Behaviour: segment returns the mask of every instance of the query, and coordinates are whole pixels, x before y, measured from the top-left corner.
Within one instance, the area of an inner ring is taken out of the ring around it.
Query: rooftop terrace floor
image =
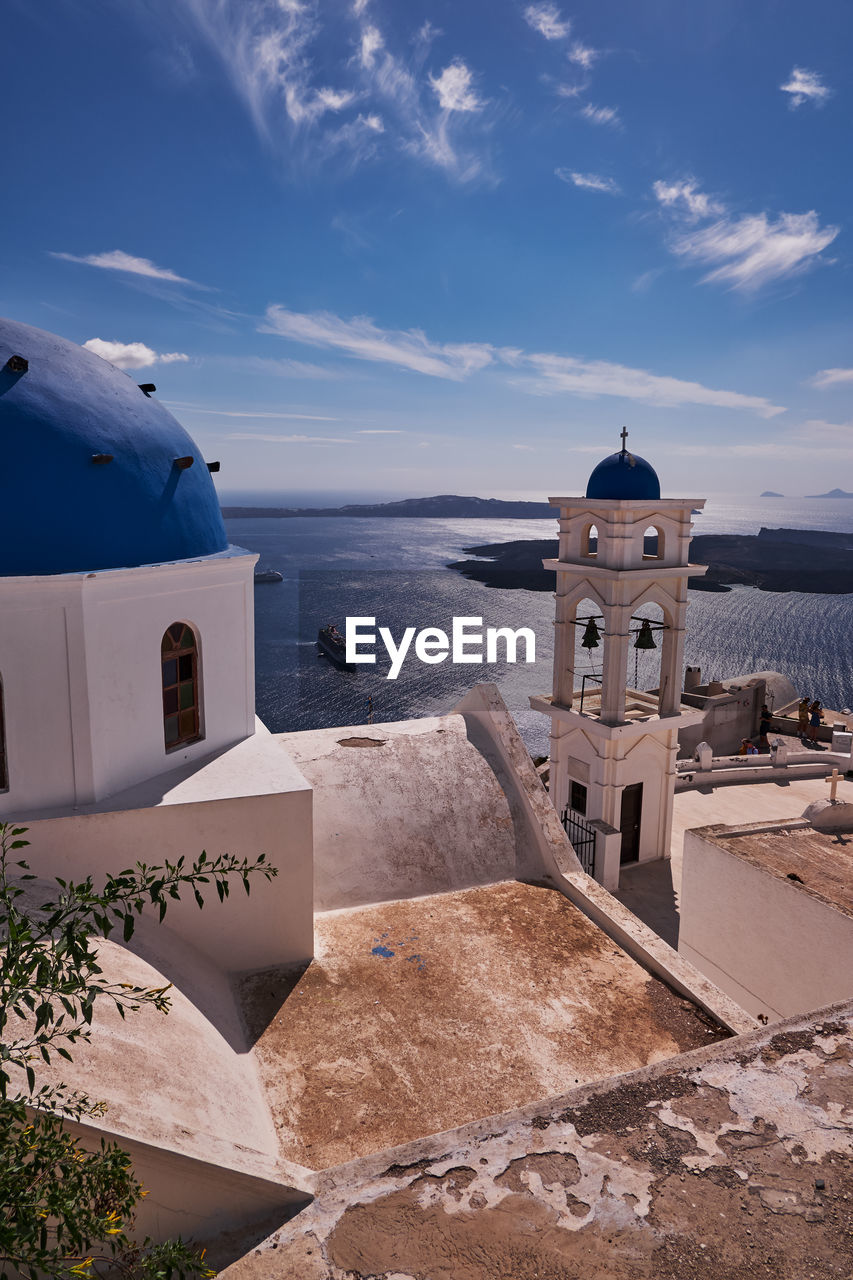
[[[315,919],[316,958],[298,979],[275,971],[247,978],[243,990],[244,1009],[285,1157],[321,1169],[651,1063],[718,1039],[724,1034],[700,1012],[635,963],[557,891],[510,881],[482,887],[319,914]]]
[[[445,1134],[323,1175],[316,1200],[225,1273],[227,1280],[505,1280],[848,1280],[853,1272],[853,1023],[849,1004],[755,1032],[630,1076],[603,1082],[451,1134]]]

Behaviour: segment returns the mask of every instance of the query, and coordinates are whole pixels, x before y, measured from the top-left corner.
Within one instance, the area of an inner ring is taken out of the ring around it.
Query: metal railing
[[[565,809],[562,816],[562,824],[585,873],[594,878],[595,860],[596,832],[580,815],[571,810]]]

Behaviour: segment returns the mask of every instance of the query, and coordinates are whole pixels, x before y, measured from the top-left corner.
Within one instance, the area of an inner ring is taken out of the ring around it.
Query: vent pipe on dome
[[[113,461],[114,455],[106,453],[99,453],[91,455],[91,462],[96,465],[104,465]]]
[[[6,362],[6,369],[13,373],[23,373],[27,372],[29,367],[28,360],[24,357],[17,354],[12,354]]]
[[[142,392],[149,398],[157,389],[155,384],[149,383],[145,384],[137,384]]]
[[[210,473],[219,473],[221,465],[219,461],[215,461],[206,463],[207,468]]]
[[[190,468],[194,462],[194,458],[191,454],[186,456],[180,457],[174,459],[173,464],[177,469],[182,471]]]

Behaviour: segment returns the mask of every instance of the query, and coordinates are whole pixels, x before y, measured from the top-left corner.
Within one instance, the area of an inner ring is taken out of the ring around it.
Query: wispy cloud
[[[367,66],[361,66],[366,96],[382,102],[384,111],[393,122],[391,144],[411,157],[440,169],[457,182],[466,183],[483,176],[487,171],[482,157],[465,141],[468,122],[479,119],[486,104],[479,99],[473,87],[473,73],[461,59],[455,59],[437,76],[420,77],[421,65],[437,32],[427,23],[416,34],[414,60],[409,64],[389,50],[377,31],[370,39],[376,51]],[[376,46],[377,35],[382,43]]]
[[[193,286],[197,288],[203,287],[167,268],[160,267],[148,259],[128,254],[120,249],[107,252],[87,255],[76,255],[65,252],[51,252],[50,256],[60,259],[103,269],[140,276],[150,279]]]
[[[571,22],[567,19],[563,19],[556,5],[552,3],[535,3],[527,6],[524,11],[525,20],[531,27],[548,40],[559,40],[567,38],[571,30]]]
[[[452,59],[439,75],[424,75],[423,63],[436,32],[428,23],[423,24],[403,57],[394,52],[367,3],[353,3],[348,13],[351,55],[329,64],[327,41],[318,57],[318,46],[330,25],[318,0],[182,0],[225,68],[264,140],[287,156],[288,163],[310,169],[333,159],[340,173],[384,154],[402,153],[443,170],[455,181],[466,182],[486,172],[483,159],[460,141],[461,120],[477,118],[485,104],[474,90],[474,72],[459,58]]]
[[[236,90],[244,100],[259,131],[269,140],[275,115],[282,109],[293,126],[312,125],[327,113],[339,111],[354,99],[351,90],[312,81],[312,62],[308,49],[320,30],[318,0],[200,0],[184,0],[200,28],[223,59]]]
[[[803,214],[781,213],[774,218],[765,214],[737,216],[731,213],[723,202],[701,190],[697,179],[691,177],[673,181],[655,181],[652,190],[661,210],[669,219],[668,247],[675,256],[686,262],[708,264],[712,269],[701,277],[701,283],[720,283],[745,293],[754,292],[768,284],[803,272],[819,261],[819,256],[839,234],[839,228],[834,226],[821,227],[817,213],[813,210]]]
[[[191,412],[226,418],[261,420],[302,420],[326,422],[338,422],[339,418],[313,414],[279,411],[230,411],[211,408],[183,402],[165,402],[170,407],[186,412]]]
[[[588,103],[581,110],[581,116],[596,125],[618,127],[621,123],[617,109],[607,106],[598,107]]]
[[[554,172],[562,181],[580,188],[617,195],[621,193],[621,189],[614,179],[591,173],[586,174],[558,167]]]
[[[550,354],[531,354],[526,361],[536,375],[521,382],[522,388],[541,394],[568,392],[585,396],[617,396],[658,406],[673,407],[691,404],[746,410],[765,418],[770,418],[784,411],[784,407],[776,405],[763,398],[720,389],[709,388],[700,383],[655,374],[605,361],[586,360]]]
[[[589,81],[585,80],[575,84],[570,84],[563,82],[557,83],[554,91],[558,97],[569,99],[574,99],[579,97],[586,91],[589,86]],[[546,83],[550,78],[548,76]]]
[[[340,350],[351,356],[365,360],[390,364],[413,371],[457,381],[493,362],[493,349],[485,344],[433,344],[419,330],[397,331],[380,330],[369,317],[357,317],[347,320],[328,312],[296,313],[276,304],[267,308],[266,321],[261,330],[313,346]]]
[[[355,434],[361,435],[382,436],[408,434],[400,429],[360,429]]]
[[[848,449],[853,448],[853,419],[842,423],[835,423],[822,420],[811,419],[806,421],[799,430],[799,434],[804,444],[809,447],[830,448],[844,447]]]
[[[795,66],[787,83],[780,85],[780,90],[790,95],[788,104],[794,110],[808,101],[818,106],[823,105],[832,92],[830,88],[824,84],[819,73]]]
[[[328,445],[352,445],[356,443],[352,438],[346,437],[339,438],[327,437],[318,437],[298,434],[284,435],[257,433],[232,433],[225,437],[229,441],[251,441],[290,444]]]
[[[835,239],[840,230],[835,226],[821,227],[815,210],[802,214],[781,213],[774,221],[763,214],[721,220],[701,229],[678,236],[671,244],[672,252],[686,260],[711,265],[712,269],[702,277],[702,283],[724,283],[741,292],[754,292],[771,282],[801,273],[815,264],[821,254]]]
[[[430,82],[438,98],[442,110],[467,112],[480,111],[484,105],[478,98],[472,87],[472,72],[462,61],[457,59],[444,69],[439,77],[429,76]]]
[[[131,370],[143,368],[158,364],[184,363],[190,361],[187,354],[178,352],[158,353],[142,342],[124,343],[96,338],[92,338],[83,343],[83,347],[123,370]]]
[[[833,386],[853,383],[853,368],[832,368],[819,371],[809,381],[809,385],[819,389],[825,389]]]
[[[370,70],[374,67],[377,56],[384,46],[384,41],[379,28],[371,23],[365,23],[361,30],[361,35],[359,55],[362,68]]]
[[[343,351],[353,358],[384,363],[430,376],[459,381],[485,369],[500,370],[514,387],[538,395],[565,393],[591,397],[616,396],[658,406],[675,407],[691,404],[746,410],[768,419],[785,410],[762,397],[747,395],[608,362],[544,353],[527,353],[517,348],[501,348],[485,343],[440,344],[429,340],[421,330],[385,331],[365,316],[347,320],[327,312],[307,314],[292,312],[280,306],[270,306],[263,330],[298,342]]]
[[[237,371],[284,378],[330,381],[340,380],[344,375],[337,369],[308,362],[283,358],[274,358],[255,356],[233,357],[220,357],[217,362]]]
[[[643,293],[647,291],[658,277],[662,274],[662,269],[658,268],[653,268],[642,273],[633,280],[630,287],[633,292],[639,293]]]
[[[699,190],[697,181],[692,178],[667,183],[659,180],[653,184],[654,195],[660,204],[682,214],[691,220],[696,220],[725,213],[725,207],[721,202]]]
[[[591,68],[594,63],[600,56],[600,52],[583,44],[581,41],[575,41],[570,48],[568,52],[569,61],[587,70]]]

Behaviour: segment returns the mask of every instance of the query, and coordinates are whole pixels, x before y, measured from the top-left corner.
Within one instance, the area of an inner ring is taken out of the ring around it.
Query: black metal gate
[[[562,816],[562,823],[570,841],[585,873],[594,877],[596,833],[594,829],[586,823],[581,816],[566,808]]]

